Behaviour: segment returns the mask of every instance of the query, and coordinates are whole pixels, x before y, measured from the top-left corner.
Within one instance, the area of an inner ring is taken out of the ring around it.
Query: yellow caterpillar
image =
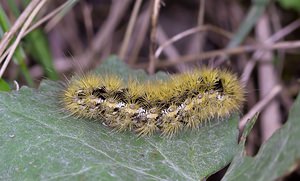
[[[102,77],[94,74],[88,74],[71,80],[67,86],[63,93],[63,99],[64,107],[73,114],[80,117],[84,117],[101,120],[107,125],[119,131],[127,130],[131,130],[135,132],[140,136],[150,135],[156,132],[160,132],[163,136],[170,137],[174,135],[184,128],[193,129],[198,128],[201,123],[208,121],[214,118],[223,118],[239,110],[244,100],[244,90],[237,77],[228,71],[204,68],[190,72],[172,76],[169,80],[163,81],[154,81],[142,83],[135,80],[128,81],[128,83],[124,83],[120,77],[112,75]]]

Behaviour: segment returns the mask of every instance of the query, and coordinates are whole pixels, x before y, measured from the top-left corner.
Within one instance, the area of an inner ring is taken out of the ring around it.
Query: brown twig
[[[109,14],[106,20],[103,24],[101,28],[96,34],[93,38],[93,40],[87,49],[80,55],[76,57],[69,58],[65,57],[54,61],[54,65],[55,69],[59,72],[64,72],[69,71],[75,68],[75,70],[82,72],[92,66],[94,62],[94,57],[100,53],[108,44],[108,42],[114,33],[115,29],[125,13],[127,8],[131,2],[131,0],[125,0],[121,1],[117,0],[114,0],[112,4],[110,9]],[[33,66],[30,71],[34,76],[34,77],[38,77],[42,76],[42,72],[40,66]],[[69,64],[75,59],[81,63],[73,64]]]
[[[122,43],[119,53],[119,57],[121,60],[125,60],[125,56],[128,49],[129,42],[133,31],[133,28],[136,22],[137,16],[140,9],[141,5],[143,1],[144,0],[136,0],[135,3],[134,8],[132,12],[130,20],[128,24],[128,25],[123,42]]]
[[[285,27],[274,34],[267,40],[266,39],[266,43],[273,43],[281,39],[289,34],[293,31],[300,27],[300,19],[297,20],[291,23]],[[257,50],[252,56],[252,57],[248,62],[245,67],[241,77],[241,82],[247,83],[250,77],[251,73],[255,66],[256,62],[264,53],[265,52],[261,50]]]
[[[172,60],[180,57],[180,54],[176,48],[173,44],[170,44],[169,46],[164,49],[164,53],[168,59],[168,60]],[[157,40],[159,45],[162,45],[164,43],[169,39],[162,26],[158,26],[157,31]],[[178,64],[180,65],[176,65],[175,68],[180,72],[184,71],[182,67],[182,64]],[[156,58],[158,58],[157,56]]]
[[[159,64],[156,65],[157,68],[163,68],[176,65],[185,62],[185,63],[190,62],[194,62],[192,61],[210,58],[225,55],[233,55],[245,53],[250,52],[252,52],[256,50],[267,50],[286,49],[290,49],[299,48],[300,46],[300,41],[283,41],[285,42],[280,42],[269,46],[267,45],[250,45],[227,49],[215,50],[207,52],[204,52],[200,54],[183,56],[177,59],[175,59],[171,61],[165,60],[161,60]],[[137,65],[134,67],[141,68],[147,68],[148,64],[147,64],[142,63]]]
[[[264,55],[259,59],[258,72],[258,77],[259,89],[260,97],[267,95],[271,90],[278,82],[278,76],[276,73],[274,66],[272,62],[274,57],[272,51],[265,51]],[[281,127],[280,118],[281,112],[278,101],[274,100],[269,103],[261,113],[260,118],[261,127],[262,131],[262,142],[265,142],[275,131]],[[257,39],[262,41],[267,40],[271,33],[269,22],[270,23],[269,17],[265,13],[259,20],[256,26],[256,33]],[[265,41],[265,44],[270,44]]]
[[[154,0],[152,12],[151,25],[150,43],[149,52],[149,56],[150,60],[149,64],[148,69],[149,74],[153,74],[155,70],[156,64],[156,59],[154,55],[154,53],[156,46],[156,38],[157,26],[159,13],[160,7],[160,0]]]
[[[131,48],[130,46],[131,52],[130,57],[128,60],[129,64],[131,65],[135,64],[136,61],[144,41],[150,25],[149,23],[150,21],[151,5],[151,1],[147,1],[145,7],[147,7],[140,15],[137,21],[136,26],[135,35],[137,36],[132,37],[132,41],[133,41]]]
[[[100,51],[104,49],[108,42],[111,38],[118,24],[121,20],[125,12],[131,1],[132,0],[124,0],[120,1],[118,0],[114,0],[110,9],[110,12],[106,20],[102,26],[102,27],[96,34],[90,46],[89,47],[78,59],[81,63],[80,65],[77,65],[76,69],[79,70],[84,70],[90,67],[93,63],[94,57],[99,54]]]
[[[251,119],[256,113],[261,111],[264,107],[280,93],[282,89],[282,86],[280,85],[275,85],[277,86],[273,87],[269,94],[261,100],[245,115],[243,117],[240,121],[239,124],[239,129],[242,130],[243,130],[244,127],[249,119]]]
[[[203,32],[201,33],[199,32],[194,34],[189,43],[187,46],[187,49],[186,54],[196,54],[201,52],[204,50],[205,40],[207,39],[203,38],[206,36],[207,32]],[[197,21],[197,27],[205,26],[204,25],[205,7],[205,0],[199,0],[199,6]],[[181,64],[182,69],[187,70],[188,68],[186,64]]]
[[[155,53],[155,57],[158,58],[162,52],[164,48],[185,37],[193,34],[198,32],[205,31],[211,31],[220,34],[229,39],[232,37],[232,34],[220,28],[210,25],[200,25],[202,26],[195,27],[184,31],[174,36],[168,40],[160,46],[158,48]]]
[[[86,32],[87,36],[87,40],[89,44],[91,43],[93,35],[93,30],[92,13],[92,6],[87,3],[87,2],[84,1],[80,1],[84,4],[82,4],[82,8],[84,23],[85,29],[87,33]]]

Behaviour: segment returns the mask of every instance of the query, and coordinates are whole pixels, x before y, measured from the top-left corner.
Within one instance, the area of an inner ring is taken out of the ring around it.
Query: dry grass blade
[[[164,43],[159,47],[158,48],[155,53],[155,57],[158,58],[162,52],[164,48],[165,48],[171,44],[187,36],[194,34],[198,32],[207,31],[211,31],[219,34],[229,39],[232,37],[232,33],[226,31],[220,28],[210,25],[200,25],[202,26],[192,28],[184,31],[174,36]]]
[[[22,38],[29,34],[32,31],[50,19],[56,15],[60,12],[67,6],[70,4],[70,1],[68,1],[66,2],[54,10],[50,13],[46,15],[46,16],[42,18],[34,24],[28,28],[22,36]],[[0,63],[1,63],[11,50],[12,48],[12,46],[11,46],[7,48],[5,52],[1,55],[0,59]]]
[[[2,55],[6,48],[9,43],[15,34],[19,29],[25,21],[26,19],[30,14],[36,7],[39,4],[40,0],[32,0],[23,12],[19,17],[12,27],[9,32],[5,33],[5,34],[2,40],[1,39],[0,48],[0,55]]]
[[[256,50],[267,50],[286,49],[290,49],[299,48],[300,46],[300,41],[286,41],[284,42],[280,42],[269,46],[265,45],[254,45],[242,46],[234,48],[227,49],[217,50],[206,52],[200,54],[183,56],[177,59],[172,60],[161,60],[159,64],[156,65],[157,68],[164,68],[182,63],[192,62],[200,59],[201,60],[209,58],[213,58],[218,56],[229,55],[235,55],[250,52],[252,52]],[[141,68],[147,68],[148,64],[141,63],[134,67]]]
[[[30,25],[34,18],[40,10],[45,4],[48,1],[46,0],[42,0],[34,9],[31,13],[28,18],[25,22],[18,35],[16,39],[12,45],[10,46],[12,47],[10,51],[3,64],[3,65],[0,70],[0,76],[1,78],[4,73],[4,72],[10,61],[14,53],[14,52],[18,45],[24,35],[26,30]]]
[[[47,22],[47,21],[55,16],[63,10],[68,6],[70,5],[70,1],[68,1],[64,3],[48,14],[44,17],[42,18],[26,30],[27,31],[23,34],[26,35],[44,23]]]

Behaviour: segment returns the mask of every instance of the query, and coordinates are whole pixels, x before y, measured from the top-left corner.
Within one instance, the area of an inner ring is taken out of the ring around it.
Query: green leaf
[[[1,78],[0,79],[0,91],[10,91],[11,89],[9,85],[6,81]]]
[[[282,7],[286,9],[293,9],[297,11],[300,11],[300,1],[298,0],[277,0]]]
[[[183,132],[171,139],[163,138],[158,135],[143,138],[139,138],[134,133],[128,132],[117,133],[106,127],[97,121],[76,118],[65,112],[60,104],[59,95],[63,88],[58,82],[44,81],[38,90],[22,87],[18,92],[14,91],[10,93],[0,93],[0,158],[1,162],[0,167],[0,180],[110,180],[200,180],[214,173],[224,167],[231,161],[237,150],[237,141],[238,133],[236,116],[224,121],[212,121],[198,130]],[[125,78],[134,76],[143,79],[147,78],[143,71],[132,71],[113,56],[96,71],[102,75],[109,71],[121,75]],[[166,78],[166,74],[160,74],[151,78]]]
[[[244,147],[246,140],[247,137],[250,133],[257,119],[259,114],[257,112],[254,116],[254,117],[247,121],[247,123],[244,128],[243,132],[240,139],[240,144],[238,145]]]
[[[264,144],[261,147],[259,151],[255,157],[244,156],[244,146],[239,146],[239,154],[236,155],[228,170],[223,179],[224,181],[231,180],[256,181],[271,181],[276,180],[289,172],[293,170],[299,161],[300,155],[300,111],[300,97],[299,95],[290,113],[289,118],[287,122],[282,128],[275,132],[273,136]]]
[[[53,60],[50,51],[46,36],[44,34],[40,29],[36,29],[28,34],[25,38],[26,40],[26,45],[31,54],[35,59],[38,63],[40,63],[43,68],[45,73],[49,79],[53,80],[57,80],[58,78],[58,74],[54,67]]]

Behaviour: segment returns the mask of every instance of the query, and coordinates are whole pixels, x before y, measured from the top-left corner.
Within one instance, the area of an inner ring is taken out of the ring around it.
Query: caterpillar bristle
[[[179,131],[183,128],[183,124],[177,119],[169,119],[169,120],[162,123],[161,134],[162,136],[170,138],[177,134],[178,134]]]
[[[155,80],[141,83],[131,78],[128,83],[123,82],[122,78],[114,75],[108,75],[101,77],[97,75],[89,73],[80,77],[74,77],[69,83],[63,93],[62,100],[65,109],[78,117],[82,117],[99,120],[118,132],[127,130],[136,132],[138,136],[149,136],[159,131],[163,137],[171,137],[177,134],[182,130],[197,129],[203,124],[207,123],[214,118],[218,119],[226,117],[239,110],[244,100],[244,89],[237,77],[228,71],[216,69],[203,68],[203,69],[172,76],[169,80],[163,81]]]
[[[137,128],[136,131],[139,137],[140,136],[150,136],[159,130],[159,128],[157,127],[155,119],[150,119],[145,123],[140,126],[142,127]]]

